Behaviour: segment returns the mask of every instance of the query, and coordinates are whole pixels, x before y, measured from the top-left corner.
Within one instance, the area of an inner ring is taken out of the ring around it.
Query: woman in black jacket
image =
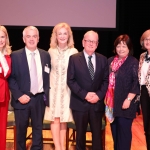
[[[131,41],[128,35],[124,34],[126,35],[121,35],[115,40],[114,45],[114,51],[116,55],[115,56],[108,59],[109,67],[110,68],[109,75],[109,84],[105,99],[106,109],[106,116],[110,122],[111,128],[114,144],[114,150],[130,150],[132,137],[131,128],[133,120],[136,116],[137,105],[136,100],[136,95],[140,93],[140,90],[138,80],[138,61],[132,56],[133,50]]]

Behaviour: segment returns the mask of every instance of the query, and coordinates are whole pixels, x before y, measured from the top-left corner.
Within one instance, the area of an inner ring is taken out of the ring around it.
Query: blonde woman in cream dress
[[[73,121],[73,119],[71,111],[69,107],[70,103],[70,90],[67,84],[66,77],[67,79],[67,71],[69,59],[70,56],[78,52],[77,49],[74,48],[74,44],[72,32],[70,26],[66,23],[58,23],[54,28],[52,32],[52,33],[49,52],[51,59],[51,63],[50,84],[50,88],[51,86],[50,93],[50,107],[46,107],[45,114],[45,119],[51,121],[51,130],[55,147],[55,150],[65,150],[65,146],[64,145],[66,133],[67,126],[67,122],[69,122]]]

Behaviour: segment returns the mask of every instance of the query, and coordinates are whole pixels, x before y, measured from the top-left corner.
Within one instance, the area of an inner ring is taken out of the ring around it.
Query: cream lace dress
[[[67,85],[67,72],[69,57],[74,54],[78,52],[77,49],[73,48],[67,48],[63,50],[59,50],[59,48],[53,49],[50,48],[48,52],[49,52],[51,59],[51,63],[50,82],[50,103],[49,101],[50,107],[46,107],[45,112],[44,120],[54,121],[55,116],[60,118],[60,122],[69,122],[73,121],[72,113],[69,107],[70,103],[70,93],[71,93],[69,88]]]

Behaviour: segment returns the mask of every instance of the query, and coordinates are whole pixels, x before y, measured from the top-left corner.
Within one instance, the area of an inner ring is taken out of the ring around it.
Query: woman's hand
[[[130,106],[131,101],[127,99],[125,99],[122,106],[122,109],[128,109]]]

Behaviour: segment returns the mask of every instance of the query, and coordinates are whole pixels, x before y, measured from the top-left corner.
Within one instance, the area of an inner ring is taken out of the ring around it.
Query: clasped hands
[[[88,92],[85,98],[88,102],[93,103],[98,103],[96,102],[100,99],[99,98],[96,93],[92,92]]]

